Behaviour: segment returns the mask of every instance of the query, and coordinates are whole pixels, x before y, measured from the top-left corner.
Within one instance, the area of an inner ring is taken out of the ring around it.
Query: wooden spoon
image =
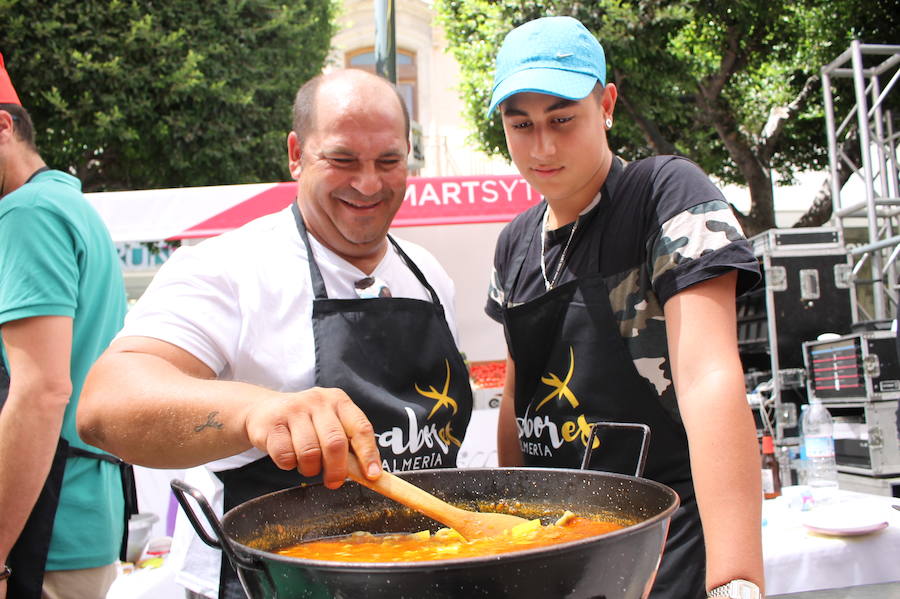
[[[507,514],[475,512],[458,508],[449,504],[418,487],[394,475],[387,471],[383,471],[380,477],[374,481],[366,478],[361,471],[355,457],[351,455],[348,461],[349,478],[364,486],[423,514],[457,531],[467,540],[472,540],[497,535],[517,525],[529,521],[523,518]]]

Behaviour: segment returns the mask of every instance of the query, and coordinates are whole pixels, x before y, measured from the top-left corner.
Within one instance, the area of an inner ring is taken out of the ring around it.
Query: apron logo
[[[428,416],[429,421],[442,406],[452,410],[454,416],[458,411],[458,406],[456,401],[448,395],[450,380],[450,370],[449,361],[445,358],[446,370],[446,377],[442,392],[437,391],[434,386],[429,386],[430,391],[424,391],[416,384],[414,384],[416,391],[423,396],[435,400],[435,404]]]
[[[454,436],[451,429],[452,423],[448,422],[440,428],[435,423],[419,425],[414,410],[406,406],[407,426],[405,431],[398,427],[376,434],[379,446],[390,449],[391,453],[398,457],[404,454],[416,454],[426,447],[440,450],[429,455],[410,458],[394,459],[393,464],[386,464],[386,468],[392,471],[436,467],[442,464],[441,453],[447,454],[451,445],[461,446],[461,441]],[[449,360],[445,359],[446,376],[443,388],[440,392],[430,384],[427,391],[414,384],[416,390],[421,396],[436,400],[426,420],[431,420],[440,408],[444,407],[454,415],[458,412],[458,404],[449,394],[451,376]]]
[[[430,420],[442,406],[452,411],[452,415],[456,415],[458,411],[458,405],[456,401],[448,395],[451,376],[449,361],[445,358],[446,376],[442,391],[438,391],[434,386],[429,385],[430,390],[426,391],[421,389],[418,384],[414,384],[416,391],[422,396],[435,400],[435,403],[426,419]],[[452,445],[461,446],[461,441],[453,436],[451,429],[451,424],[449,421],[443,428],[438,431],[438,435],[441,440],[447,446]]]
[[[591,425],[582,413],[573,421],[569,420],[562,423],[561,428],[546,416],[540,416],[517,418],[517,425],[520,439],[539,438],[546,433],[551,446],[556,450],[564,444],[579,441],[586,447],[591,433]],[[593,450],[600,446],[600,438],[594,437],[592,445]],[[523,449],[530,455],[542,455],[531,448],[527,450],[523,444]],[[545,455],[553,455],[547,449]],[[534,442],[527,445],[536,445]]]
[[[568,442],[572,442],[580,437],[581,442],[586,448],[591,433],[592,427],[587,421],[583,414],[578,416],[576,422],[568,421],[563,424],[562,429],[563,438]],[[595,437],[592,444],[592,449],[596,449],[600,446],[600,442],[599,438]]]
[[[407,427],[405,431],[399,427],[395,427],[381,433],[376,433],[379,446],[389,448],[393,454],[400,455],[407,453],[415,454],[425,447],[432,448],[436,446],[446,454],[449,448],[443,441],[443,436],[434,424],[419,426],[415,413],[410,407],[404,407],[407,417]]]
[[[451,423],[448,422],[444,428],[439,430],[438,435],[448,446],[452,444],[452,445],[461,446],[461,441],[453,436],[451,429]]]
[[[530,417],[527,412],[524,418],[517,418],[521,447],[525,454],[535,456],[553,456],[553,450],[560,448],[564,443],[574,443],[579,442],[586,447],[590,438],[591,426],[584,414],[579,414],[575,420],[567,420],[558,424],[545,415]],[[541,382],[552,388],[551,392],[540,400],[534,408],[535,413],[553,399],[566,400],[574,410],[580,403],[574,393],[569,387],[574,373],[574,348],[570,346],[568,371],[562,380],[557,374],[551,372],[540,378]],[[549,445],[529,440],[533,439],[537,440],[546,434]],[[592,444],[593,449],[597,449],[601,442],[595,437]]]
[[[555,373],[549,373],[547,376],[541,377],[541,382],[554,389],[550,394],[543,398],[538,404],[535,409],[536,412],[545,404],[556,396],[560,399],[566,399],[573,408],[578,408],[579,402],[573,392],[569,389],[568,385],[574,373],[574,354],[572,346],[570,346],[570,360],[569,369],[564,379],[561,380]]]
[[[407,418],[407,428],[396,427],[380,433],[376,433],[376,437],[378,446],[389,450],[393,457],[390,462],[384,458],[382,464],[385,469],[393,471],[411,470],[440,467],[443,462],[442,454],[449,454],[449,443],[445,438],[458,443],[449,433],[449,422],[444,428],[439,430],[435,424],[427,424],[420,427],[414,411],[409,407],[404,407]],[[422,450],[426,448],[432,450],[429,454]],[[408,453],[410,457],[403,456]]]

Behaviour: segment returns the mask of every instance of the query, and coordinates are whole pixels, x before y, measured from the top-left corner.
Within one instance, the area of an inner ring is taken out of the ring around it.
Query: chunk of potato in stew
[[[410,534],[375,535],[365,532],[358,532],[348,535],[304,542],[278,551],[280,555],[298,558],[329,561],[378,563],[395,562],[426,561],[488,556],[573,541],[608,533],[626,527],[623,523],[577,516],[567,511],[557,522],[544,527],[538,519],[530,520],[495,536],[468,541],[453,529],[443,528],[433,534],[427,530]]]

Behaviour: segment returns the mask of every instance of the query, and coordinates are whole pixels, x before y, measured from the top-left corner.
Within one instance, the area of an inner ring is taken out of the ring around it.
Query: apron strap
[[[76,447],[70,446],[68,450],[68,457],[81,457],[94,459],[118,465],[125,463],[120,459],[112,455],[91,451]]]
[[[322,275],[319,268],[314,259],[306,228],[299,210],[298,203],[294,201],[291,207],[299,234],[307,249],[308,259],[311,277],[316,299],[327,298],[327,293]]]
[[[534,223],[526,223],[527,228],[532,229],[532,235],[518,244],[517,250],[510,263],[510,267],[503,282],[506,293],[506,303],[505,308],[509,308],[513,291],[518,283],[524,264],[527,252],[534,242],[535,237],[545,234],[541,225],[544,214],[549,207],[544,200],[545,206],[544,212],[536,212],[533,216]],[[601,204],[594,208],[594,217],[606,207],[609,203],[609,198],[614,197],[625,165],[624,161],[617,156],[613,156],[609,172],[601,190],[602,195]],[[586,220],[581,232],[589,228]],[[577,239],[573,239],[572,243],[577,245]],[[582,235],[576,235],[578,239]]]
[[[68,446],[67,457],[79,457],[93,459],[113,464],[119,467],[124,499],[124,525],[122,543],[120,549],[119,559],[124,562],[126,558],[128,535],[128,523],[132,515],[137,514],[139,510],[134,470],[132,465],[112,455],[83,449],[78,447]]]
[[[10,381],[8,373],[5,367],[4,362],[0,356],[0,408],[1,410],[8,396]],[[898,342],[900,342],[900,337],[898,337]]]
[[[412,260],[402,249],[396,240],[392,236],[388,235],[388,239],[397,252],[420,282],[426,289],[432,297],[432,301],[436,306],[441,306],[440,301],[435,291],[428,282],[424,275]]]
[[[296,200],[291,207],[299,234],[307,249],[311,278],[316,299],[327,299],[327,293],[323,277],[314,257],[308,233]],[[420,270],[389,234],[388,239],[399,255],[430,295],[435,305],[441,306],[438,296],[423,274]]]
[[[44,166],[39,168],[33,173],[29,177],[24,184],[28,184],[29,183],[38,175],[42,173],[51,170],[46,165]]]

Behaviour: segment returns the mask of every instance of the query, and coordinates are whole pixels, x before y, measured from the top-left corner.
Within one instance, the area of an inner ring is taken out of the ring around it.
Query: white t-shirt
[[[139,301],[132,307],[118,336],[143,336],[163,340],[186,350],[211,368],[221,380],[238,380],[282,391],[299,391],[315,385],[315,350],[311,319],[313,298],[307,251],[298,232],[290,207],[277,213],[260,218],[236,230],[191,246],[182,247],[163,265]],[[179,510],[170,561],[183,564],[175,580],[193,591],[213,597],[217,594],[221,552],[210,548],[197,537],[183,513]],[[312,249],[323,278],[329,298],[357,298],[353,283],[367,275],[309,236]],[[434,289],[443,305],[450,330],[457,342],[453,283],[434,257],[418,245],[397,240]],[[253,448],[241,454],[187,470],[184,480],[204,493],[221,517],[223,502],[222,482],[210,472],[237,468],[266,455]],[[430,301],[431,296],[392,246],[372,274],[386,284],[393,297],[405,297]]]

